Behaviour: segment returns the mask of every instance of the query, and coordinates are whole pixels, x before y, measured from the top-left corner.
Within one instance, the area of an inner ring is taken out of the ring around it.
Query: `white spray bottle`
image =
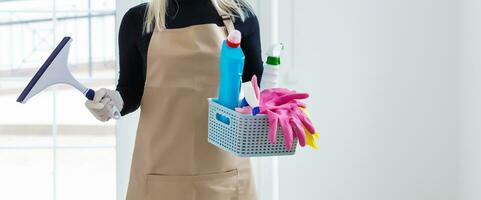
[[[260,86],[261,86],[261,90],[270,88],[274,88],[278,87],[279,68],[281,63],[280,62],[280,54],[284,47],[282,43],[278,44],[273,45],[269,52],[266,63],[265,62],[263,74]]]

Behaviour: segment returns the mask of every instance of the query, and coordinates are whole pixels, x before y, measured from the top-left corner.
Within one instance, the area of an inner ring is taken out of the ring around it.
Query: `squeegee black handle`
[[[86,98],[92,101],[93,100],[95,95],[95,91],[91,89],[90,90],[89,88],[85,94]]]

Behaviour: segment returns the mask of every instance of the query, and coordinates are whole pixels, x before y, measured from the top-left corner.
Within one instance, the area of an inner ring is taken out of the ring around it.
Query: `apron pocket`
[[[147,174],[147,200],[215,200],[238,200],[238,171],[236,169],[230,171],[218,173],[189,176],[162,175],[154,174]]]

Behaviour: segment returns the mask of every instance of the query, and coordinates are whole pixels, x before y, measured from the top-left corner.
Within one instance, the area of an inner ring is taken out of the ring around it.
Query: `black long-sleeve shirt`
[[[139,108],[143,93],[146,75],[147,59],[147,53],[150,40],[152,34],[144,33],[144,25],[145,15],[148,5],[144,3],[130,9],[124,16],[121,23],[119,34],[119,57],[120,67],[118,84],[116,89],[121,94],[124,104],[121,114],[125,115],[134,111]],[[224,25],[215,8],[212,4],[210,0],[178,0],[174,1],[170,1],[167,9],[166,20],[166,28],[178,28],[187,27],[193,25],[214,23],[220,26]],[[234,23],[235,28],[241,32],[243,36],[241,43],[241,47],[245,55],[245,62],[242,80],[247,82],[254,74],[258,77],[259,83],[262,76],[263,64],[261,53],[260,33],[258,21],[256,17],[252,12],[248,12],[249,14],[245,21],[236,19]]]

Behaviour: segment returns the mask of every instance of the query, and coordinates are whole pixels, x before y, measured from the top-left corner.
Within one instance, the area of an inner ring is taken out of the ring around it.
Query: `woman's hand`
[[[98,89],[100,90],[95,91],[95,95],[93,100],[86,100],[85,105],[90,112],[99,120],[103,122],[107,121],[113,117],[111,115],[113,107],[115,106],[119,111],[122,110],[123,105],[123,101],[121,96],[119,92],[114,90],[110,90],[105,88]]]

